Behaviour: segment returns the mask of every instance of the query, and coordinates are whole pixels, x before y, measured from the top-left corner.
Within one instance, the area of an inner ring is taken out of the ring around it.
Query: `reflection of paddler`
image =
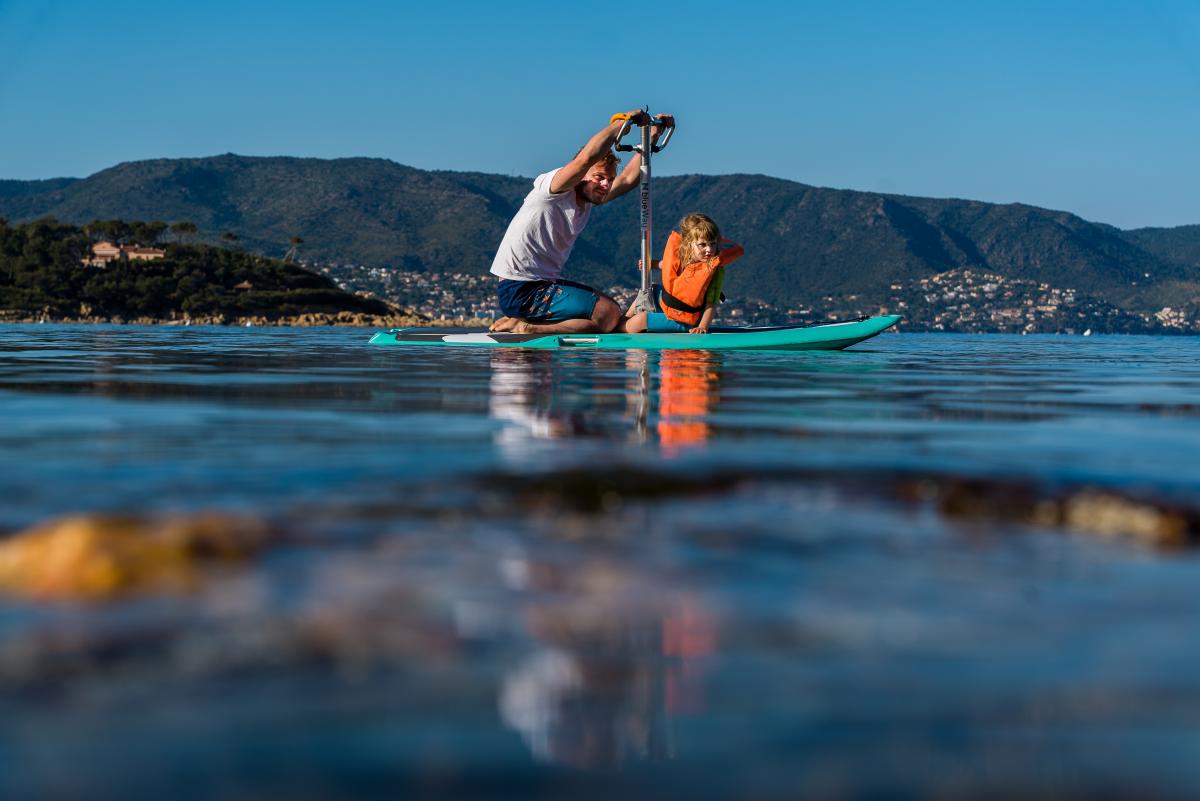
[[[627,373],[637,377],[627,387],[628,410],[633,419],[634,428],[633,435],[634,442],[644,443],[648,437],[648,423],[650,408],[651,359],[647,351],[639,350],[632,350],[627,352],[625,359]]]
[[[702,680],[701,658],[714,654],[716,646],[716,626],[714,618],[697,597],[683,593],[674,609],[664,616],[662,623],[662,653],[677,660],[667,672],[664,690],[666,712],[670,715],[701,712],[705,708]]]
[[[705,419],[716,396],[716,386],[719,377],[716,354],[704,351],[683,350],[662,352],[660,363],[659,409],[658,433],[660,441],[667,450],[696,445],[708,439],[710,429]]]
[[[643,573],[635,564],[587,559],[562,563],[524,558],[505,559],[504,574],[510,589],[526,594],[528,605],[521,616],[535,649],[503,676],[498,706],[503,720],[523,736],[536,759],[587,769],[612,769],[630,762],[666,760],[674,755],[673,716],[706,710],[704,678],[708,659],[718,647],[717,620],[701,599],[662,581],[662,577]]]
[[[488,401],[490,418],[506,424],[496,432],[496,443],[511,455],[519,455],[531,441],[562,438],[576,435],[582,431],[582,422],[561,409],[557,393],[555,370],[550,354],[535,351],[511,350],[496,348],[490,355],[491,372]]]

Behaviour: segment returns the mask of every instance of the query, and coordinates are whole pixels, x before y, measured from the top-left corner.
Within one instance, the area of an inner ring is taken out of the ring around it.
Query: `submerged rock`
[[[1061,506],[1061,519],[1067,529],[1103,536],[1129,537],[1164,547],[1176,547],[1197,543],[1197,516],[1184,510],[1137,501],[1106,492],[1084,491],[1070,496]]]
[[[258,552],[269,540],[269,527],[258,518],[212,513],[175,516],[147,517],[112,515],[77,515],[49,521],[24,530],[0,544],[0,592],[28,599],[47,601],[99,601],[142,592],[175,592],[191,590],[207,570],[219,565],[241,562]]]
[[[1060,529],[1078,534],[1135,540],[1155,547],[1175,548],[1200,545],[1200,513],[1195,509],[1163,501],[1133,497],[1108,489],[1083,487],[1060,491],[1044,490],[1033,484],[977,479],[939,479],[926,478],[904,492],[906,496],[934,500],[941,513],[950,518],[964,518],[985,521],[998,520]]]

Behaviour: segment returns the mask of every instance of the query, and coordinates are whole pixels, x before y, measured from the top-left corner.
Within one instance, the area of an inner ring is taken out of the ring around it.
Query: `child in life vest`
[[[652,262],[652,267],[660,267],[662,275],[662,286],[655,298],[659,311],[633,314],[625,319],[624,330],[629,333],[651,332],[658,333],[707,333],[713,317],[716,304],[720,302],[724,276],[724,267],[745,253],[740,245],[722,238],[715,222],[708,215],[693,213],[684,217],[668,239],[661,261]]]

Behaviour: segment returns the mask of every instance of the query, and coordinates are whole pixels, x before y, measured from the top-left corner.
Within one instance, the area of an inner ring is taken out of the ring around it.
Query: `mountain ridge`
[[[702,210],[718,221],[724,233],[747,247],[736,292],[746,297],[798,304],[815,295],[882,295],[889,285],[959,268],[977,268],[1013,278],[1037,280],[1099,296],[1125,307],[1147,309],[1166,302],[1181,304],[1200,300],[1200,225],[1126,231],[1071,214],[1020,203],[1007,204],[819,187],[763,174],[657,176],[654,187],[655,247],[660,250],[672,223],[689,211]],[[386,159],[363,157],[333,159],[226,155],[124,162],[81,179],[61,178],[32,181],[0,181],[0,215],[19,222],[50,216],[78,225],[100,217],[195,222],[199,241],[218,242],[223,232],[236,233],[244,248],[274,256],[283,255],[293,237],[303,237],[302,256],[321,263],[357,263],[422,272],[487,273],[497,243],[530,186],[531,178],[484,173],[418,169]],[[639,246],[636,200],[621,199],[596,209],[567,266],[568,277],[601,285],[632,282]]]

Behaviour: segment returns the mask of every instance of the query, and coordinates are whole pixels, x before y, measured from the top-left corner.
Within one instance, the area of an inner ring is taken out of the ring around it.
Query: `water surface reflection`
[[[1200,651],[1186,634],[1197,617],[1200,416],[1194,342],[1130,338],[884,336],[844,353],[783,354],[404,350],[366,347],[360,331],[258,331],[0,326],[0,544],[64,512],[251,513],[272,535],[241,560],[200,565],[185,585],[115,595],[102,603],[48,602],[13,593],[0,602],[0,797],[84,797],[652,797],[666,785],[687,798],[870,797],[1189,794],[1200,779],[1190,748],[1200,719]]]
[[[612,365],[612,372],[566,371],[560,355],[538,351],[497,350],[489,354],[491,374],[489,385],[489,414],[502,424],[496,438],[497,445],[515,458],[530,454],[521,444],[539,440],[599,437],[640,445],[653,441],[664,456],[678,456],[690,446],[703,445],[713,432],[708,418],[719,403],[722,371],[722,353],[696,351],[668,351],[660,354],[634,351],[619,357]]]
[[[520,616],[535,645],[502,680],[499,705],[505,723],[520,732],[536,759],[582,768],[615,768],[632,761],[661,760],[674,757],[673,719],[682,714],[700,712],[704,709],[703,662],[715,649],[716,623],[698,596],[635,585],[627,568],[603,561],[566,566],[513,559],[504,564],[505,574],[513,587],[540,597],[520,610]]]

